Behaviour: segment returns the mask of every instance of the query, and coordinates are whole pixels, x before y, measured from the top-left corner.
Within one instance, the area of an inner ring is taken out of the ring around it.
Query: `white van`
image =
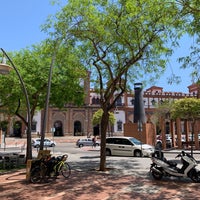
[[[152,153],[154,153],[155,149],[153,146],[146,144],[144,144],[140,141],[132,137],[109,137],[107,138],[106,139],[106,156],[116,155],[117,156],[133,156],[137,157],[146,156],[151,156]]]

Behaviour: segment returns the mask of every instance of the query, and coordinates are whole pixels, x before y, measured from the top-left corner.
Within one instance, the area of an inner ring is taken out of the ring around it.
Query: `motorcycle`
[[[177,167],[178,162],[168,160],[165,158],[163,152],[156,152],[152,155],[151,160],[152,158],[152,163],[150,169],[150,171],[154,179],[159,180],[164,176],[167,177],[173,176],[176,177],[186,177],[190,178],[193,182],[199,183],[200,181],[200,171],[195,167],[198,165],[196,160],[189,154],[184,151],[183,151],[177,155],[176,158],[180,158],[182,163],[182,167]]]

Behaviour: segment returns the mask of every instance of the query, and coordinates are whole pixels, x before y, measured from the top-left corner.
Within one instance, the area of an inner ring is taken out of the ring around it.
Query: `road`
[[[80,171],[91,169],[97,169],[99,168],[100,158],[100,147],[92,148],[94,147],[86,147],[80,148],[76,147],[75,143],[58,143],[56,147],[52,148],[51,148],[53,156],[54,155],[61,155],[65,153],[69,155],[68,161],[73,168],[75,168]],[[115,168],[119,169],[120,173],[125,170],[127,174],[128,173],[130,172],[131,174],[136,173],[148,173],[151,163],[151,158],[143,157],[126,157],[114,156],[110,156],[106,158],[106,167],[109,168]],[[177,151],[170,151],[164,153],[165,157],[170,160],[175,160],[175,158],[177,154]],[[199,162],[200,160],[200,154],[195,153],[194,156]],[[179,160],[180,159],[176,159],[178,162]]]
[[[57,200],[64,199],[81,200],[85,199],[89,200],[91,199],[102,200],[135,199],[139,200],[146,199],[152,200],[171,199],[175,199],[179,200],[183,199],[188,200],[199,199],[200,195],[199,188],[199,184],[196,184],[187,179],[178,179],[176,178],[172,179],[164,178],[160,181],[153,180],[149,173],[149,169],[151,162],[150,158],[125,157],[111,156],[107,157],[106,167],[109,169],[104,172],[94,171],[99,168],[100,153],[99,148],[86,147],[82,148],[78,148],[72,143],[57,143],[57,147],[51,148],[53,155],[61,155],[66,153],[70,156],[68,160],[72,168],[72,174],[70,178],[66,180],[61,176],[57,179],[55,183],[35,184],[29,184],[23,181],[26,173],[17,172],[14,174],[7,174],[0,176],[0,183],[2,190],[0,194],[0,199],[7,199],[51,200],[55,199]],[[170,151],[165,154],[166,159],[174,159],[177,153],[178,152]],[[199,158],[199,154],[195,154],[195,158]],[[36,153],[36,149],[34,149],[34,153]]]

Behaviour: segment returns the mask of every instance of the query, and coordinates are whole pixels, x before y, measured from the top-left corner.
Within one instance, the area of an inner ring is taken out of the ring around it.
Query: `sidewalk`
[[[19,147],[27,143],[27,138],[23,138],[11,137],[7,137],[5,138],[6,146],[9,147]],[[86,137],[84,136],[63,136],[61,137],[47,137],[50,139],[54,140],[56,142],[61,143],[74,142],[74,143],[80,138]]]
[[[92,159],[85,162],[81,161],[74,163],[69,163],[72,167],[72,175],[67,179],[65,179],[61,176],[53,182],[38,184],[28,184],[25,179],[27,171],[23,170],[6,174],[0,176],[0,199],[3,200],[47,200],[63,200],[67,199],[72,200],[142,200],[146,199],[149,200],[166,200],[170,199],[177,200],[196,200],[200,198],[199,183],[194,183],[189,179],[168,178],[164,178],[160,181],[154,180],[150,175],[148,170],[141,171],[137,162],[133,161],[132,165],[123,162],[124,166],[121,165],[123,161],[114,162],[107,162],[107,171],[103,172],[98,171],[99,163],[92,160]],[[19,139],[17,144],[21,144],[20,139]],[[138,171],[134,169],[138,167]],[[11,143],[14,140],[10,139]],[[84,165],[84,168],[80,167]],[[70,140],[72,143],[73,139]]]
[[[22,138],[10,137],[6,137],[5,140],[5,144],[1,145],[3,146],[0,145],[0,152],[3,151],[14,151],[24,153],[26,152],[27,138]],[[65,136],[61,137],[48,137],[48,138],[53,140],[57,143],[76,143],[76,142],[79,138],[86,137],[84,136]],[[37,150],[38,149],[33,149],[33,154],[35,150],[36,152]]]
[[[73,168],[72,173],[70,178],[66,179],[60,176],[54,182],[38,184],[28,184],[25,180],[25,172],[24,170],[0,176],[0,199],[3,200],[44,200],[63,200],[67,199],[74,200],[124,200],[142,200],[146,199],[151,200],[166,200],[170,199],[177,200],[196,200],[200,198],[199,184],[196,184],[187,179],[164,179],[161,181],[156,181],[152,179],[148,172],[142,172],[127,173],[128,171],[119,170],[116,166],[105,172],[100,172],[92,168],[82,171]]]

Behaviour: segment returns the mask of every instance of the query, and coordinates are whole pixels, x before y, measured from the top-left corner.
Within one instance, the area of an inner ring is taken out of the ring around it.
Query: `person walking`
[[[92,140],[93,142],[93,147],[96,147],[96,143],[97,139],[95,135]]]

